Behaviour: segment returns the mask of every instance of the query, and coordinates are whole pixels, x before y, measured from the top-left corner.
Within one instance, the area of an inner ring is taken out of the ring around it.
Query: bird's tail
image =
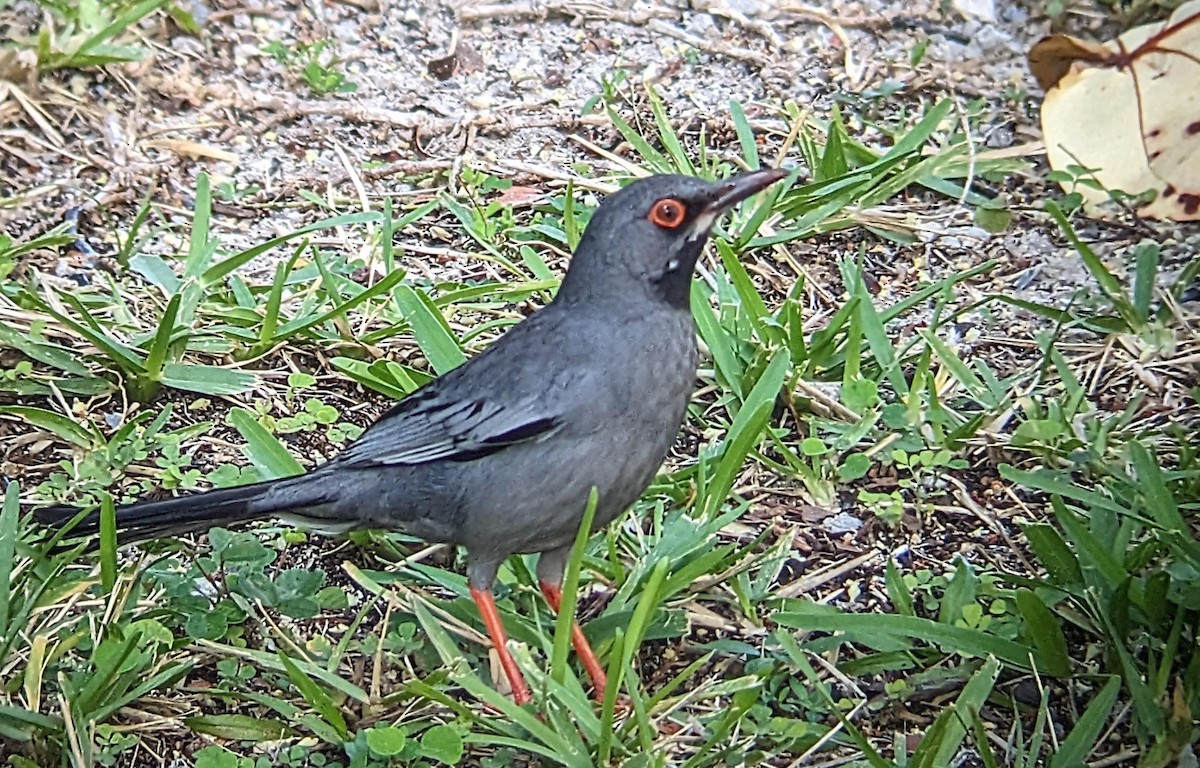
[[[116,524],[121,544],[197,531],[265,518],[280,510],[293,505],[298,500],[295,493],[284,493],[290,503],[276,504],[271,499],[280,485],[289,482],[275,480],[238,487],[214,490],[161,500],[135,503],[116,507]],[[82,512],[79,507],[55,506],[37,510],[34,515],[43,526],[61,529]],[[99,532],[101,511],[95,510],[80,519],[68,532],[67,538],[93,537]]]

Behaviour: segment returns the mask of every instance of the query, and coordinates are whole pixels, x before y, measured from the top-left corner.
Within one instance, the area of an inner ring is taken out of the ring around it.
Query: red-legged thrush
[[[115,514],[121,544],[277,516],[320,530],[395,529],[430,541],[459,544],[466,548],[468,583],[518,704],[530,701],[529,689],[506,646],[506,636],[491,591],[502,560],[516,553],[540,553],[537,572],[545,598],[557,611],[565,563],[593,488],[599,493],[594,526],[605,526],[633,503],[651,482],[681,426],[696,374],[697,345],[689,301],[692,272],[716,219],[730,207],[788,175],[781,170],[759,170],[714,183],[687,176],[659,175],[635,182],[607,198],[593,215],[553,302],[514,327],[484,352],[406,397],[337,457],[301,476],[119,507]],[[602,701],[605,684],[604,670],[576,624],[572,641]],[[43,524],[60,526],[75,516],[76,509],[57,507],[38,511]],[[99,516],[94,512],[75,527],[72,535],[97,533]]]

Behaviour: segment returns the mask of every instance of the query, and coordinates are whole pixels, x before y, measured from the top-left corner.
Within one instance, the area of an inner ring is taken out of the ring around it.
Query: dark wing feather
[[[388,413],[334,461],[348,467],[415,465],[439,460],[462,461],[493,453],[515,444],[544,439],[561,427],[562,419],[556,414],[549,413],[537,397],[508,402],[502,402],[484,397],[460,400],[432,385],[407,398]]]
[[[351,467],[416,465],[434,461],[464,461],[494,453],[514,445],[544,440],[564,429],[578,403],[566,393],[591,392],[586,379],[599,373],[587,364],[570,364],[589,347],[572,338],[569,331],[581,328],[578,322],[564,323],[562,313],[555,303],[515,326],[491,347],[461,366],[437,378],[397,404],[331,463]],[[558,359],[559,365],[547,367],[547,359]]]

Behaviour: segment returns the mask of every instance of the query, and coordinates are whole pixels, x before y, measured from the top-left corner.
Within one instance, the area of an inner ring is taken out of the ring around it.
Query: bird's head
[[[766,169],[738,175],[724,181],[712,182],[689,176],[659,175],[640,180],[607,197],[595,212],[574,255],[559,292],[561,300],[602,300],[644,291],[678,308],[688,308],[692,271],[716,220],[733,206],[788,175],[784,170]]]

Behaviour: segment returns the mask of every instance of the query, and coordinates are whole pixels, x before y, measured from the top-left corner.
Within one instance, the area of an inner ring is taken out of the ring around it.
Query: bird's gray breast
[[[605,336],[575,342],[573,366],[586,366],[586,375],[568,378],[567,389],[546,395],[563,401],[562,427],[543,442],[524,443],[488,457],[490,461],[470,468],[477,476],[466,488],[464,529],[461,542],[475,555],[546,551],[570,544],[579,528],[591,489],[595,486],[599,495],[595,526],[607,524],[632,504],[650,484],[672,445],[683,420],[695,380],[696,344],[690,312],[663,311],[656,317],[636,316],[599,326]]]

